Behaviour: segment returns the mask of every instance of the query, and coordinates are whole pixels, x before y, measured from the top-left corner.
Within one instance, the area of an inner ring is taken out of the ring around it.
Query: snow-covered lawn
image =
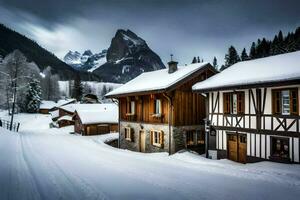
[[[24,200],[43,199],[64,199],[69,200],[82,199],[231,199],[300,199],[300,165],[290,165],[267,162],[243,165],[226,160],[209,160],[189,152],[179,153],[169,157],[166,153],[145,154],[117,149],[107,145],[103,142],[118,137],[117,133],[98,136],[84,137],[68,133],[73,129],[68,127],[60,129],[50,129],[48,124],[52,118],[48,115],[32,114],[18,114],[15,119],[22,123],[19,134],[0,128],[0,199],[20,199]],[[0,117],[8,117],[2,112]]]

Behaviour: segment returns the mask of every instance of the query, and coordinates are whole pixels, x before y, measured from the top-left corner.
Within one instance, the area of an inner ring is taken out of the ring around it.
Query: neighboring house
[[[87,94],[83,96],[82,99],[82,103],[88,103],[92,104],[95,103],[99,103],[98,97],[96,95],[92,94]]]
[[[122,86],[108,93],[105,97],[109,98],[118,99],[119,103],[120,123],[120,130],[119,147],[125,149],[144,152],[165,152],[174,153],[182,149],[189,148],[202,153],[204,152],[205,141],[204,132],[204,124],[203,120],[206,116],[205,107],[205,99],[201,94],[192,93],[192,85],[198,82],[206,79],[216,73],[215,69],[208,63],[200,63],[177,67],[177,62],[171,61],[168,69],[159,70],[150,72],[145,72]]]
[[[59,127],[59,128],[72,125],[75,125],[75,123],[73,119],[73,116],[67,115],[63,115],[65,116],[60,117],[57,119],[57,123]]]
[[[215,141],[213,146],[208,147],[212,150],[210,153],[215,153],[213,150],[217,151],[218,158],[226,158],[243,163],[261,160],[269,160],[283,162],[295,162],[299,163],[300,140],[299,125],[300,120],[299,113],[300,73],[300,51],[247,61],[237,63],[205,81],[197,83],[192,88],[199,93],[207,93],[208,101],[209,119],[211,122],[211,128],[210,141]]]
[[[64,100],[59,100],[58,102],[50,101],[43,100],[40,105],[39,112],[43,114],[50,114],[50,112],[51,112],[53,116],[52,117],[52,118],[56,118],[58,113],[53,111],[59,110],[58,109],[59,107],[65,105],[70,104],[76,102],[76,100],[74,99],[68,99]]]
[[[115,104],[85,104],[85,106],[80,106],[76,108],[75,113],[73,117],[74,122],[75,120],[75,125],[74,129],[76,133],[79,133],[83,135],[94,135],[108,133],[113,132],[117,132],[118,130],[118,106]],[[78,105],[82,105],[84,104],[80,104]]]
[[[52,101],[47,101],[43,100],[40,105],[39,112],[39,113],[44,114],[49,114],[52,110],[53,112],[56,105],[56,102]]]

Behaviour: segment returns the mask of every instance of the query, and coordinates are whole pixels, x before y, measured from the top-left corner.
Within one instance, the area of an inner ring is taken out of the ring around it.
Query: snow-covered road
[[[12,133],[0,128],[0,199],[20,199],[24,200],[43,199],[81,199],[207,199],[300,199],[300,166],[265,162],[243,165],[226,160],[212,161],[187,152],[169,156],[165,153],[145,154],[116,149],[105,144],[102,142],[117,135],[107,135],[88,137],[68,134],[69,129],[50,129],[44,123],[48,121],[39,117],[31,117],[32,119],[25,123],[20,133]]]

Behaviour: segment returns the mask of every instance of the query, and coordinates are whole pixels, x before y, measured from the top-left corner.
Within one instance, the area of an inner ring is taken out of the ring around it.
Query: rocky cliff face
[[[124,83],[134,78],[143,72],[157,70],[161,69],[165,67],[161,60],[159,56],[150,49],[145,41],[130,30],[118,30],[112,40],[106,56],[107,62],[92,72],[97,75],[104,81],[116,82],[120,83]]]
[[[129,30],[118,30],[112,40],[109,48],[99,53],[93,54],[90,50],[86,50],[83,54],[77,51],[69,51],[64,58],[64,61],[75,69],[81,71],[86,71],[91,72],[98,77],[103,81],[107,82],[124,83],[134,78],[140,74],[144,72],[162,69],[165,67],[161,60],[159,56],[150,49],[147,44],[146,41],[136,35],[136,34]]]

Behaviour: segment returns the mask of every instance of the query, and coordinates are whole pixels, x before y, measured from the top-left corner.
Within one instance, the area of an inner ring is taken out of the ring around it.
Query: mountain
[[[87,50],[82,54],[77,51],[70,51],[65,55],[64,60],[64,61],[75,69],[77,70],[84,71],[92,72],[99,67],[105,63],[106,63],[106,58],[107,50],[102,50],[102,52],[94,54],[90,51],[92,50]]]
[[[28,61],[32,61],[36,63],[42,72],[47,66],[51,66],[53,74],[58,74],[61,80],[69,80],[74,79],[75,75],[79,73],[83,80],[100,80],[97,76],[90,73],[84,72],[79,72],[75,70],[67,64],[59,59],[52,53],[48,51],[40,46],[34,41],[19,33],[8,28],[2,24],[0,24],[0,55],[3,57],[12,52],[13,50],[18,49],[27,57]]]
[[[136,35],[136,34],[129,30],[118,30],[112,40],[106,56],[107,62],[103,65],[97,69],[92,72],[97,75],[104,81],[113,82],[124,83],[134,78],[140,74],[144,72],[162,69],[165,67],[161,60],[159,56],[150,49],[147,44],[146,41]]]
[[[74,68],[78,70],[91,72],[99,77],[103,81],[107,82],[124,83],[134,78],[140,74],[144,72],[162,69],[165,67],[161,60],[159,56],[150,49],[147,44],[146,41],[136,35],[136,34],[129,30],[118,30],[115,35],[112,39],[109,49],[96,54],[94,54],[89,50],[87,50],[82,54],[77,51],[69,51],[64,58],[64,61],[70,65]]]

